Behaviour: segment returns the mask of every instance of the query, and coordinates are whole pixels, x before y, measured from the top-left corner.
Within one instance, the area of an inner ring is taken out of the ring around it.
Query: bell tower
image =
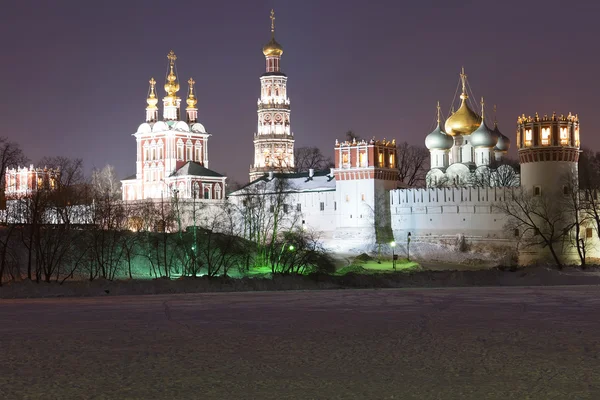
[[[258,101],[258,122],[257,131],[254,135],[254,161],[249,170],[250,182],[269,172],[294,172],[294,138],[290,126],[290,101],[287,95],[287,76],[281,72],[280,64],[283,48],[275,39],[275,13],[271,9],[271,39],[263,48],[263,53],[266,59],[266,72],[260,77],[261,85],[261,96]]]

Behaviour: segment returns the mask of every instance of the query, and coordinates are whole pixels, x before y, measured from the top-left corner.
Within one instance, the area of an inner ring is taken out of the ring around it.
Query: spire
[[[439,127],[440,121],[440,104],[438,99],[437,104],[437,123]]]
[[[158,100],[155,93],[155,88],[156,82],[154,78],[151,78],[149,81],[150,86],[149,91],[149,95],[147,99],[146,116],[146,122],[156,122],[158,118],[158,110],[157,106]]]
[[[196,109],[197,100],[194,94],[194,85],[196,82],[191,78],[187,81],[189,85],[188,96],[186,101],[187,105],[186,111],[187,115],[187,119],[188,123],[193,123],[197,122],[197,107]]]
[[[481,118],[483,124],[484,121],[484,104],[485,106],[483,95],[481,98]]]
[[[493,108],[494,116],[494,128],[497,128],[497,116],[496,118],[497,108],[495,104],[494,104]]]
[[[270,58],[275,58],[279,59],[283,53],[283,49],[281,45],[275,40],[275,14],[273,8],[270,15],[271,23],[271,38],[269,42],[263,47],[263,53],[267,59],[268,62]],[[277,59],[277,62],[267,63],[267,72],[279,72],[279,62]]]
[[[177,80],[174,70],[177,57],[172,49],[168,54],[167,57],[169,61],[169,70],[164,87],[166,95],[163,99],[164,108],[163,115],[164,120],[179,120],[179,108],[181,100],[176,94],[180,90],[180,86]]]
[[[462,84],[462,92],[460,97],[462,100],[466,100],[468,97],[466,88],[467,74],[466,76],[464,69],[464,65],[461,69],[460,77]]]
[[[271,27],[272,39],[274,39],[275,35],[275,14],[274,9],[271,9],[270,20],[271,18]]]
[[[193,108],[195,107],[197,103],[197,99],[195,98],[194,91],[194,85],[196,82],[192,79],[194,78],[191,78],[187,81],[189,85],[187,102],[188,108]]]
[[[177,81],[177,78],[174,72],[175,61],[178,59],[172,49],[167,56],[169,63],[170,71],[167,77],[167,81],[165,84],[164,88],[168,96],[174,97],[179,90],[180,89],[179,84]]]

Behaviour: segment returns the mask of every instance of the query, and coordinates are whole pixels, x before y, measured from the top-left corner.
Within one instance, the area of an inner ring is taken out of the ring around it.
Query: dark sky
[[[464,65],[475,96],[486,96],[486,104],[498,104],[499,127],[514,143],[516,116],[522,113],[578,113],[582,121],[582,141],[585,146],[600,149],[600,140],[593,127],[600,92],[599,9],[598,2],[543,0],[499,1],[301,0],[210,0],[154,1],[6,0],[0,14],[0,97],[1,134],[19,142],[34,163],[47,154],[83,158],[88,169],[113,164],[122,178],[135,171],[135,140],[131,135],[144,119],[149,77],[155,76],[162,88],[170,49],[176,51],[179,76],[184,83],[192,75],[197,82],[199,119],[213,135],[209,143],[210,168],[243,183],[253,156],[252,138],[257,125],[256,102],[259,95],[259,76],[264,70],[262,47],[269,39],[269,10],[276,7],[277,39],[285,48],[281,66],[289,78],[288,92],[292,106],[292,126],[297,146],[317,145],[327,155],[332,155],[334,142],[350,128],[366,138],[374,136],[422,145],[432,127],[437,99],[447,113],[456,88],[460,67]],[[187,84],[179,94],[184,97]]]

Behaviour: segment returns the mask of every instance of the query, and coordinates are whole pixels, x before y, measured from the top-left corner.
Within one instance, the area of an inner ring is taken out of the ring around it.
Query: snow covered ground
[[[572,286],[568,287],[405,289],[227,293],[76,298],[0,300],[0,398],[7,399],[596,399],[600,398],[600,286]]]

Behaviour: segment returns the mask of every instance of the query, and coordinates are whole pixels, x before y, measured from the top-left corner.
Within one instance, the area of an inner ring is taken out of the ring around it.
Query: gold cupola
[[[147,105],[148,103],[147,109],[157,109],[158,98],[156,97],[155,88],[156,82],[154,78],[151,78],[149,82],[150,86],[149,93],[149,95],[147,99]]]
[[[466,80],[467,76],[465,73],[463,68],[460,75],[462,83],[461,105],[458,110],[451,115],[446,121],[445,126],[445,132],[449,135],[454,136],[469,135],[479,127],[481,123],[481,117],[469,108],[466,101],[468,98],[466,87]]]
[[[192,109],[196,108],[197,100],[194,94],[194,87],[195,81],[191,77],[188,81],[189,87],[189,91],[188,96],[186,101],[188,108]]]
[[[272,8],[270,17],[271,21],[271,39],[263,48],[263,54],[267,57],[280,57],[283,53],[283,49],[281,45],[275,40],[275,14]]]
[[[165,91],[168,97],[176,97],[176,93],[180,90],[180,86],[178,82],[177,83],[177,78],[174,72],[174,67],[175,61],[177,57],[172,49],[167,56],[169,60],[170,66],[170,71],[167,77],[167,81],[164,86]]]

